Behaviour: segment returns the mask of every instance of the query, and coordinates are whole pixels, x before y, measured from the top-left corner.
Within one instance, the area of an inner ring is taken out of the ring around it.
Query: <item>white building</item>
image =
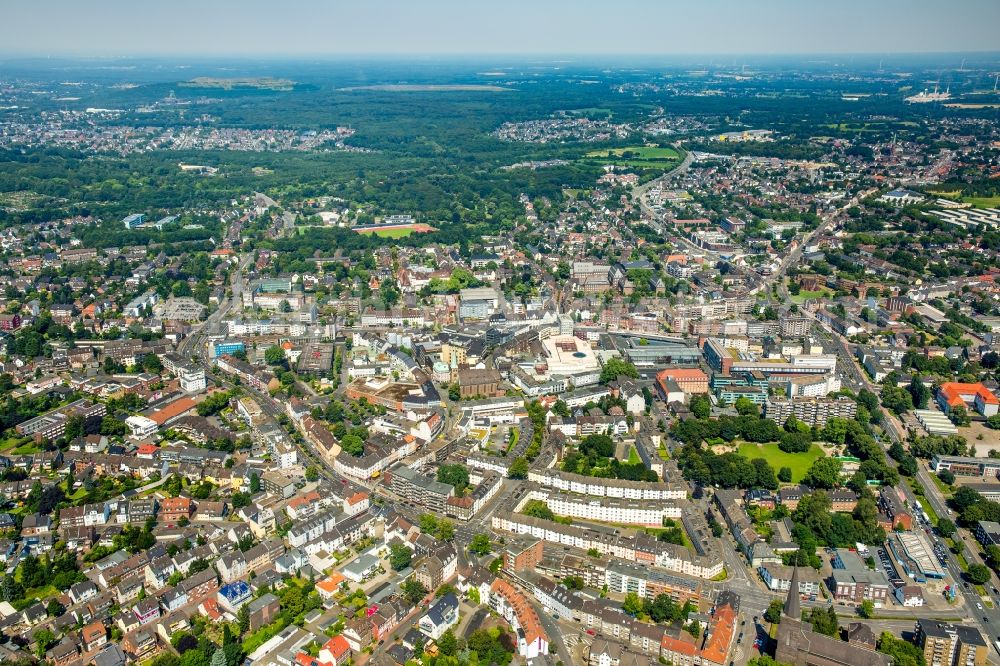
[[[156,421],[146,417],[138,415],[133,415],[126,418],[125,422],[131,431],[133,437],[140,439],[149,437],[155,434],[158,430],[159,426]]]

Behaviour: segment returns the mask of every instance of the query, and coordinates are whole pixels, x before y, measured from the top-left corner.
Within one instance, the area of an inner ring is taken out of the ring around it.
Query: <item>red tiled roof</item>
[[[162,426],[169,420],[194,408],[196,404],[192,398],[186,397],[182,397],[172,402],[150,415],[150,419]]]
[[[941,385],[939,390],[944,395],[947,402],[950,406],[954,407],[965,404],[962,395],[974,395],[979,397],[985,404],[1000,405],[1000,400],[995,396],[981,383],[972,384],[968,383],[948,382]]]
[[[493,583],[491,588],[493,592],[502,595],[513,609],[523,632],[527,643],[532,644],[539,638],[549,641],[536,613],[526,599],[511,585],[507,581],[498,578]]]

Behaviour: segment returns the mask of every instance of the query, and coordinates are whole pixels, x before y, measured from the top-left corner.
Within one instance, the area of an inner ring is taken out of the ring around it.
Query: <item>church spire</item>
[[[797,565],[793,565],[793,570],[788,594],[783,609],[783,615],[796,620],[801,620],[799,581],[798,569]]]

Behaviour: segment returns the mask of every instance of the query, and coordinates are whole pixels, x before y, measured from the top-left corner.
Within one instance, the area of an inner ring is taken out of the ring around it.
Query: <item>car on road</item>
[[[982,610],[983,608],[982,604],[977,602],[976,607],[977,605],[977,609]]]

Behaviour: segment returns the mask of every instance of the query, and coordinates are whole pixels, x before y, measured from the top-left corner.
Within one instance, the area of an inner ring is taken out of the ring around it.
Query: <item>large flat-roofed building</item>
[[[656,378],[658,388],[664,396],[669,392],[667,382],[672,381],[686,394],[691,395],[708,393],[708,376],[700,368],[667,368],[657,373]]]
[[[955,476],[966,476],[995,477],[1000,476],[1000,459],[959,456],[937,455],[932,458],[930,465],[933,471],[937,472],[943,469],[950,470]]]
[[[923,650],[925,661],[928,666],[982,666],[986,663],[989,650],[988,644],[976,626],[952,624],[937,620],[921,619],[916,622],[916,643]]]
[[[783,317],[780,321],[780,334],[784,337],[794,337],[807,335],[810,330],[812,322],[811,318],[800,316]]]
[[[17,433],[23,435],[32,435],[37,439],[54,439],[60,437],[65,431],[67,423],[71,417],[79,416],[85,420],[104,416],[107,412],[106,407],[103,403],[96,403],[86,399],[82,399],[50,411],[37,417],[19,424],[15,428]]]
[[[987,501],[1000,502],[1000,483],[994,482],[966,482],[961,485],[977,492]]]
[[[308,342],[304,346],[301,354],[298,359],[297,367],[299,372],[306,373],[323,373],[327,372],[331,369],[334,352],[334,347],[333,343],[316,342]]]
[[[825,399],[776,399],[768,401],[765,410],[765,416],[780,424],[785,423],[789,417],[794,415],[797,419],[811,426],[823,427],[830,418],[837,417],[849,419],[854,418],[857,412],[857,403],[850,398]]]
[[[449,484],[443,483],[422,475],[408,466],[401,464],[397,464],[385,473],[386,482],[392,492],[399,496],[413,501],[438,513],[444,513],[446,501],[454,495],[454,487]]]
[[[975,533],[976,538],[983,546],[1000,545],[1000,523],[992,521],[978,521]]]
[[[829,582],[829,586],[834,595],[835,599],[859,603],[868,600],[872,601],[877,607],[887,603],[890,587],[885,575],[880,569],[872,570],[855,552],[839,549],[833,561],[833,569]]]
[[[556,335],[542,341],[543,352],[549,375],[573,375],[599,369],[599,364],[590,344],[571,335]]]

